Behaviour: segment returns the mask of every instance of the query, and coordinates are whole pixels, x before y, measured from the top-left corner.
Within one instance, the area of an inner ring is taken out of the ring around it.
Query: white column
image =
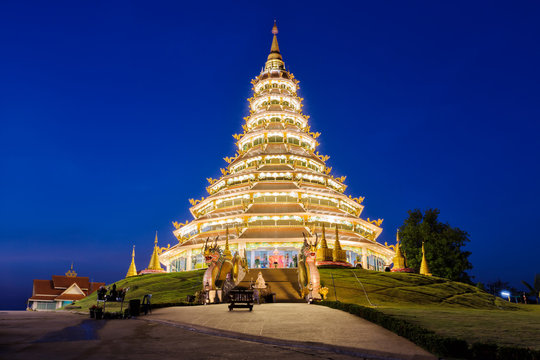
[[[362,249],[362,265],[363,269],[368,269],[367,252],[367,250],[364,246]]]
[[[186,269],[187,271],[192,270],[192,251],[193,250],[189,249],[187,251],[187,258]]]

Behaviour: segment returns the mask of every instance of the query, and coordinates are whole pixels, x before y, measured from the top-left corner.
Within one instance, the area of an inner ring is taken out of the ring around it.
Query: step
[[[301,297],[300,298],[297,275],[297,268],[287,268],[285,269],[250,269],[239,286],[244,287],[249,287],[250,283],[255,284],[259,272],[261,272],[266,283],[272,292],[276,294],[276,302],[305,302]]]

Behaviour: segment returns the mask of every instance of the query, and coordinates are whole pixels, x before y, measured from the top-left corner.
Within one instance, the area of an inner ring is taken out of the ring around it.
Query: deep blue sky
[[[312,130],[322,132],[320,152],[331,156],[329,162],[337,176],[347,175],[348,194],[366,196],[363,218],[384,218],[382,240],[394,243],[395,231],[412,208],[441,208],[441,219],[470,233],[473,271],[477,281],[506,280],[518,285],[520,279],[532,280],[538,266],[540,216],[537,208],[540,192],[540,97],[539,2],[460,2],[406,1],[296,3],[238,2],[150,2],[66,1],[44,2],[4,1],[0,3],[0,282],[3,291],[1,308],[23,309],[34,279],[64,273],[73,260],[78,274],[109,283],[126,275],[133,243],[137,250],[137,268],[147,267],[156,229],[162,245],[176,244],[170,221],[190,219],[188,198],[206,196],[207,177],[219,177],[224,157],[234,154],[233,133],[240,132],[251,94],[250,80],[260,72],[270,47],[272,20],[278,19],[280,47],[286,64],[300,81],[305,113],[311,116]]]

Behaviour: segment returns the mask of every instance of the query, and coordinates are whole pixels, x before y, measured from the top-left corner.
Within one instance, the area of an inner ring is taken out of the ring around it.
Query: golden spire
[[[132,258],[131,263],[128,270],[126,277],[137,276],[137,272],[134,259],[135,257],[135,246],[133,246],[132,254]]]
[[[422,260],[420,268],[420,274],[423,275],[429,276],[433,275],[429,272],[429,270],[425,254],[424,242],[422,242]]]
[[[396,235],[396,239],[395,252],[396,254],[393,259],[393,268],[396,269],[402,269],[406,268],[406,260],[404,256],[402,254],[400,248],[399,241],[399,230],[398,228]]]
[[[332,254],[332,250],[328,248],[328,247],[325,234],[325,226],[323,222],[322,227],[322,237],[317,250],[316,261],[332,261],[333,257]]]
[[[68,270],[65,274],[65,276],[70,277],[76,277],[77,275],[77,274],[73,269],[73,263],[72,261],[70,270]]]
[[[268,70],[277,69],[284,70],[285,68],[283,60],[280,52],[278,43],[277,38],[278,30],[275,20],[274,25],[272,29],[273,38],[270,53],[269,53],[265,67],[265,71]]]
[[[227,225],[226,227],[226,238],[225,249],[223,254],[226,259],[232,259],[232,254],[229,248],[229,230]]]
[[[271,60],[276,59],[282,60],[282,56],[281,56],[277,39],[278,30],[277,26],[276,21],[274,21],[274,25],[272,29],[273,39],[271,47],[270,53],[268,56],[267,60]]]
[[[338,229],[336,225],[335,233],[336,237],[334,247],[334,249],[338,250],[342,250],[339,239]]]
[[[334,245],[333,254],[333,261],[338,262],[346,262],[346,253],[343,249],[342,251],[341,245],[339,239],[338,229],[336,224],[336,226],[335,233],[336,237]]]
[[[157,242],[158,244],[157,230],[156,232],[155,239],[155,243],[153,253],[147,270],[163,270],[161,267],[159,260],[158,253],[158,247]]]

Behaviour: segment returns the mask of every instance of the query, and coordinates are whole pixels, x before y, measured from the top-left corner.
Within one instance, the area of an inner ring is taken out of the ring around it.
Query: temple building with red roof
[[[86,297],[105,284],[101,282],[90,282],[89,277],[78,277],[76,272],[73,269],[73,264],[65,276],[53,275],[51,280],[45,280],[33,279],[33,286],[32,295],[28,300],[27,309],[40,311],[55,310],[59,309],[64,306]]]

